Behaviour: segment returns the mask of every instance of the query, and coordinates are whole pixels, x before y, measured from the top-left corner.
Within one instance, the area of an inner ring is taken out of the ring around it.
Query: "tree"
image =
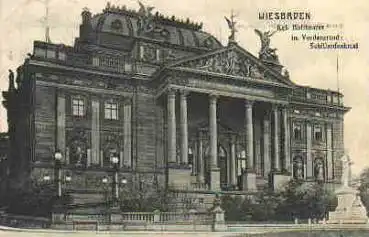
[[[121,210],[130,212],[133,211],[150,212],[155,210],[166,211],[170,208],[168,206],[171,196],[164,188],[157,186],[137,187],[133,184],[122,189],[120,194],[121,200]]]
[[[312,218],[322,219],[328,211],[333,210],[335,202],[335,197],[332,192],[326,190],[321,182],[313,182],[309,183],[300,181],[292,180],[286,186],[284,190],[280,192],[282,200],[278,206],[276,212],[279,220],[287,220],[291,221],[295,218],[303,219]]]
[[[366,207],[366,210],[369,210],[369,168],[365,168],[361,173],[359,179],[360,179],[359,194],[364,206]]]
[[[233,196],[229,195],[225,195],[221,196],[222,203],[221,204],[222,209],[225,211],[225,220],[228,221],[249,221],[251,218],[252,211],[251,204],[252,203],[250,199],[237,195]]]
[[[70,195],[65,194],[60,198],[55,197],[56,191],[54,186],[49,184],[40,184],[32,182],[29,187],[17,188],[10,188],[6,193],[2,195],[2,203],[6,208],[7,212],[14,214],[38,216],[49,217],[53,208],[57,204],[68,204],[72,202]]]

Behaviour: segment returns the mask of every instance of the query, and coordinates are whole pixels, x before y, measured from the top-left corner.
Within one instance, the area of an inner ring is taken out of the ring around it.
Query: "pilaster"
[[[65,95],[63,92],[59,91],[57,93],[57,140],[56,149],[60,151],[65,159],[65,163],[67,163],[67,156],[65,148],[66,148],[66,140],[65,142],[66,133],[65,129],[66,125],[66,102]]]
[[[123,163],[125,167],[131,167],[132,165],[132,156],[131,158],[132,150],[132,105],[131,100],[126,100],[124,106],[123,105],[124,122],[123,120],[124,126],[124,144],[123,161],[121,160],[120,164],[122,167]]]
[[[91,124],[92,122],[91,131],[91,155],[90,164],[96,164],[98,165],[100,161],[100,156],[99,158],[100,152],[100,102],[98,98],[93,98],[92,101],[92,117]]]

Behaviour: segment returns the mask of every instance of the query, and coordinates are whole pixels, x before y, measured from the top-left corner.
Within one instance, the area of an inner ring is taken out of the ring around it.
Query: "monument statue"
[[[344,155],[341,159],[342,163],[342,173],[341,182],[344,187],[348,187],[351,180],[349,179],[351,179],[350,174],[351,176],[351,167],[352,163],[348,155]]]
[[[259,57],[262,59],[267,60],[278,61],[278,58],[275,52],[278,49],[272,48],[270,46],[270,38],[278,31],[272,31],[274,32],[268,31],[263,32],[257,29],[254,29],[255,33],[259,36],[261,43],[261,48],[259,52]]]
[[[236,15],[232,14],[234,13],[232,11],[230,18],[225,17],[226,22],[227,20],[228,26],[229,28],[231,33],[228,39],[229,39],[229,42],[235,42],[235,34],[237,31],[236,26],[237,22],[235,20]]]
[[[335,224],[341,223],[352,224],[361,223],[363,224],[368,222],[367,212],[365,207],[363,204],[359,195],[359,192],[355,186],[355,188],[350,186],[351,176],[351,167],[352,163],[348,155],[341,156],[342,166],[342,175],[341,180],[343,185],[335,191],[338,200],[338,204],[334,212],[329,212],[329,218],[328,223]]]

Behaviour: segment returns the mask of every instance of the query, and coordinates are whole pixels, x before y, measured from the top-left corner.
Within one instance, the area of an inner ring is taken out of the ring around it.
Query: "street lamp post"
[[[62,195],[61,175],[61,164],[62,154],[58,151],[59,152],[55,152],[54,156],[55,162],[55,178],[56,184],[57,196],[59,199]]]
[[[117,204],[117,203],[119,199],[119,183],[118,179],[119,165],[118,167],[119,159],[115,156],[111,158],[111,163],[113,164],[113,168],[114,172],[113,179],[112,187],[113,201],[114,205]]]
[[[62,176],[61,167],[62,169],[62,164],[61,159],[62,161],[62,155],[61,153],[57,151],[54,155],[54,159],[55,163],[54,164],[54,177],[53,181],[56,189],[56,194],[59,199],[62,195],[62,182],[63,184]],[[47,174],[43,176],[43,180],[46,182],[49,182],[53,179],[50,177],[51,176]],[[65,183],[68,183],[72,181],[72,177],[68,174],[65,177]]]

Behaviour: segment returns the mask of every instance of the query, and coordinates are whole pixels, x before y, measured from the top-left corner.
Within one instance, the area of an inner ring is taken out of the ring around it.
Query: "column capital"
[[[271,111],[267,110],[265,111],[264,111],[263,115],[263,119],[266,120],[270,120]]]
[[[210,101],[216,101],[218,99],[219,95],[215,94],[209,94],[209,97]]]
[[[281,105],[279,104],[272,104],[272,110],[273,112],[278,111],[281,107]]]
[[[171,97],[174,97],[177,91],[176,89],[170,88],[167,90],[167,95]]]
[[[181,89],[179,90],[181,98],[183,98],[183,99],[187,97],[189,95],[190,91],[183,89]]]
[[[231,134],[230,136],[230,140],[232,144],[235,144],[236,142],[236,135],[235,134]]]
[[[245,99],[244,101],[245,107],[251,107],[254,103],[254,101],[252,100]]]

